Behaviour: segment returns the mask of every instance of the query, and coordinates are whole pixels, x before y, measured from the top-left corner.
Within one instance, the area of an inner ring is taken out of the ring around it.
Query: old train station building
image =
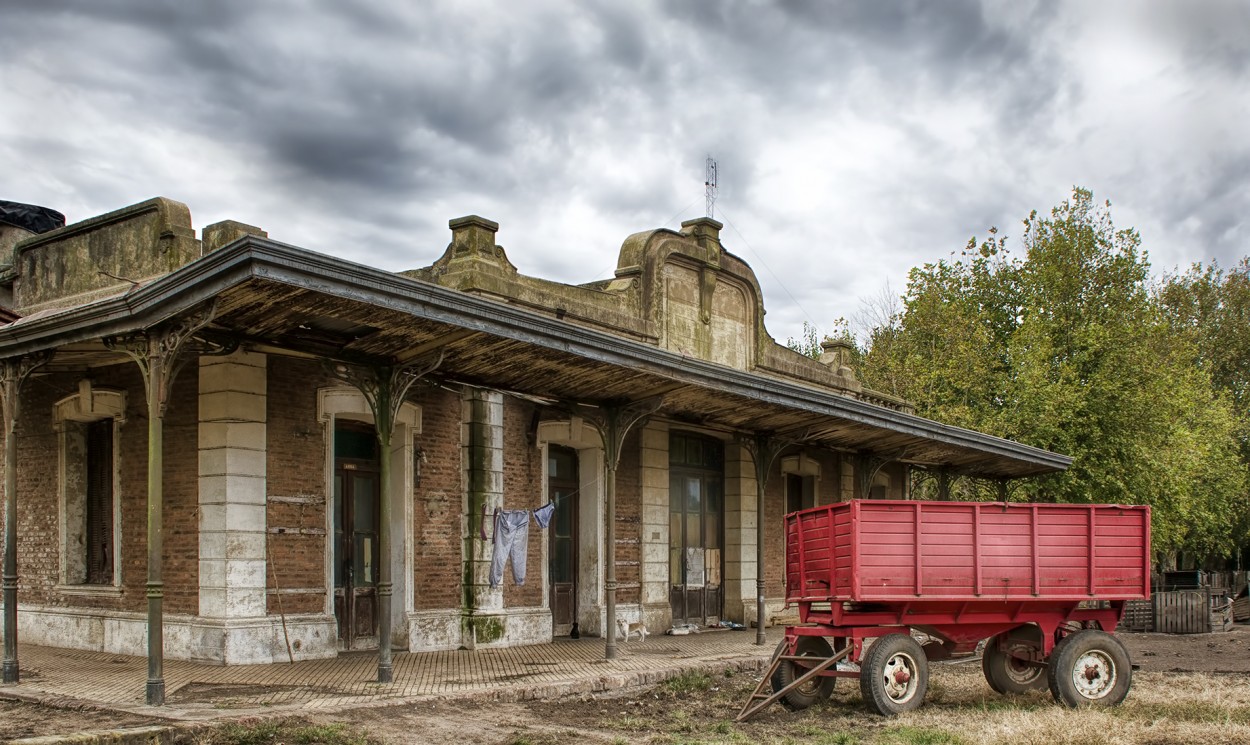
[[[0,202],[0,354],[5,446],[5,680],[21,676],[15,641],[149,656],[148,701],[163,701],[163,657],[233,664],[334,656],[346,650],[378,649],[380,681],[389,680],[391,652],[543,643],[572,632],[604,638],[606,655],[615,655],[619,619],[644,622],[653,634],[680,624],[750,623],[783,607],[781,516],[791,509],[853,498],[906,498],[916,470],[1006,479],[1063,469],[1065,457],[917,417],[905,403],[860,386],[837,344],[816,361],[775,343],[764,327],[764,299],[751,267],[723,247],[718,222],[706,218],[626,237],[613,278],[576,287],[521,275],[496,240],[497,224],[475,215],[450,221],[450,244],[433,265],[395,274],[271,240],[258,228],[227,220],[195,231],[186,205],[158,198],[62,227],[50,210]]]

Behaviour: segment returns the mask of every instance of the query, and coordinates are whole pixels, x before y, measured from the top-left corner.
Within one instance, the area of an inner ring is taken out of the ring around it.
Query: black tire
[[[1056,701],[1072,708],[1083,706],[1114,706],[1123,702],[1131,687],[1131,664],[1128,652],[1120,641],[1106,632],[1090,629],[1069,634],[1056,644],[1049,660],[1047,675],[1050,691]]]
[[[831,696],[835,688],[836,677],[818,676],[787,692],[780,700],[793,710],[805,709]],[[803,636],[797,640],[795,655],[824,659],[832,658],[834,651],[825,637]],[[809,669],[790,661],[782,661],[770,680],[774,693],[781,690],[803,675]]]
[[[922,648],[909,634],[890,634],[879,638],[870,646],[861,664],[860,685],[864,702],[883,716],[892,716],[921,707],[927,690],[928,670],[927,658]]]
[[[1033,651],[1040,652],[1042,645],[1040,628],[1031,626],[1024,629],[1019,629],[993,637],[987,641],[982,658],[982,668],[986,679],[992,689],[1001,694],[1020,694],[1035,690],[1045,690],[1048,685],[1046,666],[1027,664],[1010,653],[1017,650],[1024,656]]]

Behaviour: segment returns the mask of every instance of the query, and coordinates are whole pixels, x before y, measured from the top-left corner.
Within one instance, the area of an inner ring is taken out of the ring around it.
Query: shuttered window
[[[114,522],[113,475],[113,419],[107,419],[92,422],[86,425],[86,528],[85,543],[86,584],[111,584],[113,580],[113,526]]]

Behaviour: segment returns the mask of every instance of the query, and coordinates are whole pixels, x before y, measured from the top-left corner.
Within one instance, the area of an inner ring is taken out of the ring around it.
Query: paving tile
[[[202,720],[249,713],[305,709],[323,711],[441,697],[476,697],[509,701],[604,690],[656,682],[689,669],[759,669],[766,664],[782,632],[772,628],[767,645],[755,646],[753,632],[718,631],[679,637],[656,635],[618,645],[618,659],[605,661],[602,639],[560,640],[547,644],[497,649],[399,653],[394,656],[394,683],[385,686],[371,682],[376,674],[376,658],[354,654],[338,658],[260,665],[219,666],[167,659],[164,665],[168,705],[156,709],[142,704],[147,674],[147,658],[19,644],[22,683],[0,687],[0,695],[72,705],[90,705],[184,719]]]

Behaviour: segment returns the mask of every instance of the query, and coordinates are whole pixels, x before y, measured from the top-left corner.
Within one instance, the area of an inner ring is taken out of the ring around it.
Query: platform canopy
[[[835,450],[882,455],[914,465],[991,478],[1015,478],[1063,470],[1071,463],[1069,457],[931,420],[788,379],[730,368],[677,354],[648,343],[602,332],[544,312],[455,290],[250,235],[145,285],[71,309],[37,313],[0,327],[0,356],[9,357],[44,350],[56,350],[46,370],[80,370],[121,360],[101,339],[150,327],[210,302],[214,304],[212,323],[204,331],[232,336],[255,351],[380,364],[402,364],[437,350],[445,356],[438,372],[444,381],[497,389],[551,405],[617,403],[662,395],[661,416],[702,426],[746,433],[764,432]]]

